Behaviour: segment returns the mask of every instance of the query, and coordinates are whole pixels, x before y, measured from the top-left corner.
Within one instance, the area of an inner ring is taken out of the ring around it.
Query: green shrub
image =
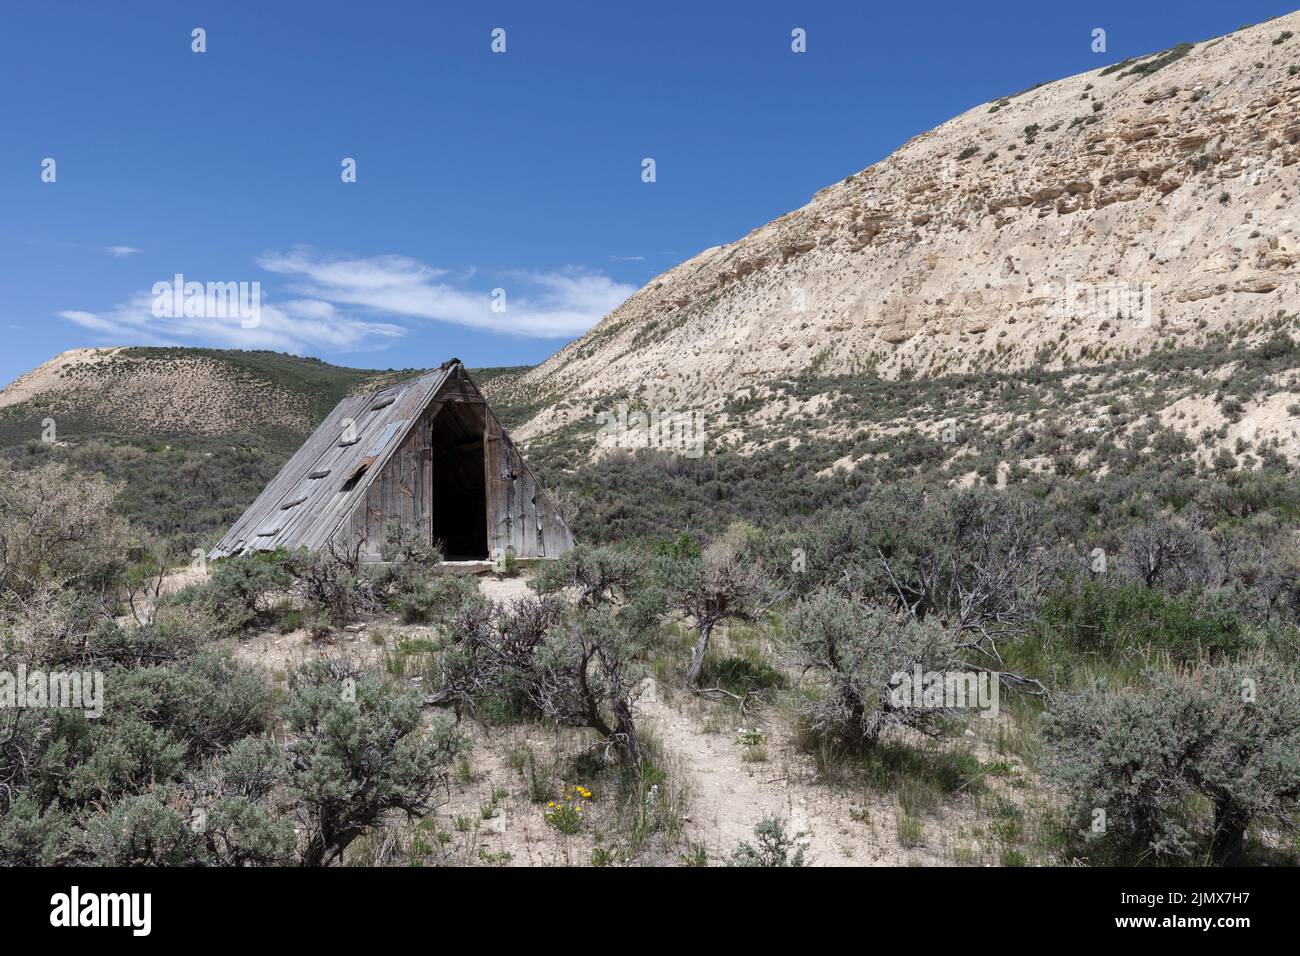
[[[195,863],[197,838],[186,819],[166,795],[151,792],[122,798],[91,819],[89,825],[79,839],[78,852],[90,861],[107,866],[177,866]]]
[[[396,692],[372,675],[359,673],[338,662],[315,661],[297,670],[291,678],[292,695],[285,706],[285,718],[292,737],[288,746],[289,768],[287,786],[299,805],[299,818],[305,832],[302,861],[307,865],[328,865],[339,860],[351,842],[395,809],[420,817],[435,808],[438,789],[447,779],[449,767],[466,746],[450,720],[439,718],[426,728],[421,720],[421,699],[417,694]]]
[[[535,678],[530,690],[534,704],[544,716],[565,725],[591,728],[610,744],[625,768],[638,773],[643,765],[642,744],[635,724],[633,704],[642,671],[639,663],[650,636],[640,621],[605,606],[578,611],[547,631],[545,640],[536,649],[533,662]]]
[[[536,654],[552,628],[558,625],[566,612],[565,603],[557,597],[545,595],[535,599],[523,599],[507,605],[495,605],[480,601],[466,604],[449,624],[450,643],[437,662],[438,698],[458,710],[477,713],[481,718],[503,721],[540,713]]]
[[[727,866],[744,867],[803,867],[806,862],[805,858],[806,846],[798,843],[799,833],[792,837],[787,835],[783,821],[770,816],[762,820],[754,828],[757,845],[742,841],[727,859]]]
[[[697,557],[658,557],[655,567],[656,576],[667,604],[691,621],[696,631],[696,639],[685,677],[689,684],[698,684],[714,629],[726,621],[751,622],[760,619],[781,596],[781,592],[754,550],[749,529],[737,523],[710,542]]]
[[[57,805],[51,805],[43,809],[38,801],[28,794],[20,794],[0,817],[0,866],[49,866],[63,861],[64,845],[73,822]]]
[[[580,544],[555,560],[546,562],[528,585],[541,594],[558,594],[572,588],[577,605],[587,607],[622,601],[645,585],[647,576],[644,561],[637,555],[627,551],[608,547],[594,547]]]
[[[1198,861],[1202,848],[1215,865],[1232,864],[1241,858],[1246,830],[1253,820],[1263,818],[1289,829],[1300,793],[1300,669],[1261,656],[1248,662],[1200,665],[1178,670],[1149,670],[1136,686],[1112,689],[1101,682],[1061,700],[1043,720],[1044,772],[1064,790],[1082,845],[1124,858]],[[1200,798],[1208,808],[1208,816],[1194,798]]]
[[[850,600],[828,588],[800,601],[788,616],[785,626],[795,667],[824,679],[825,688],[806,699],[798,710],[816,736],[855,747],[872,748],[888,727],[908,727],[937,737],[950,715],[941,708],[900,705],[893,700],[894,674],[910,674],[918,665],[923,672],[949,672],[962,666],[953,636],[933,622],[923,622]]]
[[[359,547],[332,546],[316,551],[300,550],[289,554],[284,567],[293,578],[292,591],[301,602],[314,632],[327,628],[339,628],[361,616],[378,610],[383,604],[383,584],[372,569],[365,566],[360,558]]]
[[[241,631],[266,620],[271,612],[267,600],[272,593],[287,591],[294,580],[289,568],[289,556],[284,550],[233,556],[213,563],[208,581],[202,584],[189,586],[176,597],[181,603],[195,603],[210,609],[216,621],[230,632]]]
[[[242,795],[227,795],[217,799],[209,809],[205,810],[198,836],[205,864],[227,866],[286,865],[297,861],[298,839],[292,820],[277,816],[265,802]]]
[[[80,476],[63,464],[47,463],[28,470],[14,468],[9,462],[0,459],[0,625],[10,611],[48,585],[87,592],[110,590],[120,583],[127,567],[127,556],[132,542],[126,522],[111,509],[112,502],[119,489],[101,478]]]
[[[1250,635],[1241,613],[1229,596],[1196,590],[1175,597],[1135,582],[1097,578],[1067,583],[1046,595],[1029,642],[1040,642],[1056,659],[1094,656],[1104,663],[1131,664],[1141,658],[1147,650],[1168,654],[1178,661],[1193,661],[1206,654],[1218,657],[1237,653],[1250,645]]]
[[[448,623],[469,606],[483,603],[484,599],[474,578],[451,573],[435,573],[428,576],[403,576],[400,584],[386,595],[387,605],[407,623]]]
[[[707,659],[700,677],[700,684],[707,687],[719,687],[732,693],[742,695],[762,690],[781,688],[786,685],[785,675],[771,663],[756,655],[729,655],[724,657]]]
[[[272,725],[274,713],[270,688],[261,672],[236,662],[227,650],[205,650],[179,666],[124,669],[107,675],[105,691],[107,724],[113,723],[118,716],[137,717],[153,727],[164,730],[181,742],[190,757],[215,753],[248,736],[261,733]]]
[[[207,805],[195,789],[198,764],[230,749],[233,754],[247,735],[262,733],[272,722],[271,693],[260,675],[221,652],[204,650],[192,656],[152,666],[106,664],[103,716],[93,719],[73,710],[0,711],[3,762],[11,769],[4,794],[0,794],[0,853],[37,862],[133,862],[141,850],[134,835],[110,840],[113,826],[127,826],[146,834],[158,828],[169,829],[174,818],[144,798],[155,793],[166,807]],[[176,862],[175,854],[203,851],[201,844],[176,844],[159,855],[155,862]]]

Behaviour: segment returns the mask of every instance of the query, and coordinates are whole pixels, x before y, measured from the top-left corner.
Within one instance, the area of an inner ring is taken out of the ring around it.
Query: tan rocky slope
[[[337,367],[323,362],[275,353],[183,348],[80,348],[65,352],[0,389],[0,447],[41,438],[46,420],[54,419],[57,437],[73,439],[111,433],[129,436],[208,436],[247,430],[284,436],[286,441],[310,431],[329,408],[351,389],[383,373]]]
[[[707,250],[658,277],[588,333],[512,385],[513,399],[545,406],[517,435],[532,438],[591,413],[591,406],[623,395],[652,408],[712,408],[745,389],[759,395],[767,382],[803,372],[939,375],[958,371],[1100,363],[1142,353],[1164,342],[1197,345],[1216,332],[1296,310],[1300,249],[1296,215],[1300,152],[1300,34],[1299,12],[1230,35],[1098,69],[979,106],[904,145],[887,159],[815,194],[810,203],[730,244]]]

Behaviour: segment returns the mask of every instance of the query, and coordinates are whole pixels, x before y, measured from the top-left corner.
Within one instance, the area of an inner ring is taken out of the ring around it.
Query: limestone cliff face
[[[1144,351],[1170,340],[1194,344],[1217,329],[1295,310],[1300,277],[1297,223],[1300,133],[1300,12],[1221,37],[1078,75],[982,105],[908,142],[885,160],[815,194],[808,204],[727,245],[709,249],[658,277],[588,333],[513,384],[518,395],[570,401],[546,407],[520,434],[538,435],[591,408],[591,402],[624,395],[665,407],[709,407],[742,390],[813,368],[824,372],[935,375],[966,370],[1096,362]]]

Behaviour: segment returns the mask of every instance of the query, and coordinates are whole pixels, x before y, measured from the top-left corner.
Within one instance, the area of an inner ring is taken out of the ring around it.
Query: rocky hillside
[[[856,412],[808,397],[793,405],[777,383],[798,376],[910,378],[1024,369],[1100,368],[1171,346],[1201,348],[1229,339],[1259,342],[1290,321],[1300,287],[1297,193],[1300,185],[1300,26],[1300,12],[1230,34],[1111,65],[980,105],[907,143],[883,161],[821,191],[802,207],[728,245],[709,249],[658,277],[587,334],[508,387],[511,399],[537,413],[517,435],[532,439],[582,421],[620,397],[651,409],[722,408],[750,399],[749,422],[776,414],[848,419]],[[732,414],[726,426],[744,440],[744,425]]]
[[[0,448],[40,438],[47,418],[53,418],[59,440],[109,436],[170,438],[207,437],[242,431],[283,438],[289,444],[302,439],[343,395],[395,373],[344,368],[313,359],[268,352],[178,348],[85,348],[66,351],[0,390]]]

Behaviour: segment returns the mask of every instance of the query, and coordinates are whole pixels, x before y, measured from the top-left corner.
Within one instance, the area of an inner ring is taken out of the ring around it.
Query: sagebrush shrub
[[[338,628],[367,613],[371,613],[383,606],[382,588],[373,571],[362,563],[359,546],[344,547],[333,543],[325,549],[313,552],[303,549],[293,553],[286,559],[285,568],[292,577],[292,591],[302,603],[309,617],[326,626]]]
[[[708,544],[698,555],[660,556],[655,565],[657,579],[668,604],[691,621],[696,631],[696,640],[686,672],[688,684],[698,684],[714,629],[725,621],[751,622],[757,620],[782,596],[782,592],[763,565],[752,542],[749,529],[737,523]]]
[[[387,605],[407,623],[447,623],[468,606],[482,603],[484,599],[474,578],[451,573],[435,573],[427,576],[405,576],[386,596]]]
[[[1291,827],[1300,791],[1300,673],[1295,664],[1261,656],[1248,661],[1172,669],[1150,669],[1136,686],[1113,689],[1100,682],[1060,700],[1043,720],[1044,770],[1065,791],[1083,845],[1117,853],[1168,859],[1192,859],[1203,842],[1212,862],[1225,865],[1240,859],[1247,828],[1254,819],[1266,818]],[[1207,800],[1212,816],[1198,819],[1191,796],[1195,794]]]
[[[784,823],[776,817],[762,819],[754,828],[756,845],[742,841],[727,859],[727,866],[740,867],[791,868],[804,866],[806,862],[806,846],[798,843],[799,833],[792,837],[787,835]]]
[[[817,676],[823,684],[799,705],[801,716],[815,733],[852,746],[873,746],[886,729],[906,726],[930,735],[938,735],[951,715],[941,708],[896,705],[891,694],[896,673],[911,674],[918,664],[923,672],[949,672],[962,667],[954,635],[933,623],[849,599],[833,589],[823,589],[800,601],[786,617],[785,626],[793,666]]]
[[[229,557],[213,563],[208,581],[184,589],[176,599],[182,602],[196,603],[210,609],[214,618],[227,632],[236,632],[247,628],[265,619],[269,612],[268,598],[274,593],[286,591],[294,581],[287,552],[278,551]]]
[[[466,607],[451,625],[451,642],[438,663],[439,687],[436,698],[457,708],[512,718],[528,715],[595,730],[629,768],[640,768],[643,756],[633,714],[633,703],[641,675],[639,659],[652,637],[652,616],[635,600],[618,608],[604,602],[571,607],[554,595],[545,594],[537,598],[521,599],[509,604],[477,604]]]
[[[546,562],[528,585],[541,594],[556,594],[572,590],[576,604],[584,607],[624,600],[645,586],[647,574],[644,560],[637,554],[609,547],[594,547],[580,544],[553,561]]]
[[[291,677],[292,694],[283,711],[291,737],[287,749],[289,768],[286,784],[295,801],[298,820],[303,833],[302,861],[308,865],[328,865],[340,859],[350,842],[380,822],[384,814],[397,809],[411,816],[424,816],[436,806],[439,787],[446,782],[450,766],[466,745],[449,719],[439,717],[428,728],[422,722],[420,695],[394,691],[372,674],[359,672],[342,662],[315,661],[298,669]]]
[[[120,489],[97,476],[81,476],[62,464],[46,464],[26,470],[14,468],[8,461],[0,460],[0,612],[15,607],[45,584],[88,591],[101,590],[117,582],[125,570],[132,537],[127,523],[111,509],[114,498]]]

